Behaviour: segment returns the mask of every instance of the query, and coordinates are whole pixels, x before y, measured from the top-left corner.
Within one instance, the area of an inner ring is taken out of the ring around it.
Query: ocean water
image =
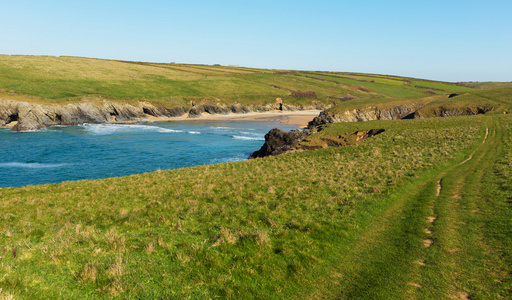
[[[297,126],[274,123],[231,121],[197,121],[177,123],[160,123],[123,125],[87,124],[80,126],[52,127],[42,131],[10,133],[8,129],[0,129],[0,187],[13,187],[89,179],[112,177],[193,166],[245,160],[253,152],[260,149],[264,142],[264,135],[271,129],[276,127],[285,130],[297,129]]]

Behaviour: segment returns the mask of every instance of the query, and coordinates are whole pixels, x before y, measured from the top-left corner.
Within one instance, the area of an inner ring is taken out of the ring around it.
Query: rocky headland
[[[346,145],[362,141],[385,131],[381,129],[374,129],[367,131],[359,131],[343,134],[332,140],[325,140],[322,146],[314,147],[302,146],[301,142],[305,141],[310,135],[322,130],[322,125],[331,123],[350,122],[360,122],[376,120],[386,120],[413,119],[433,117],[449,117],[469,115],[484,114],[492,109],[492,106],[484,105],[473,107],[460,107],[454,108],[439,106],[426,106],[425,103],[413,103],[409,104],[402,104],[385,108],[380,108],[373,106],[348,110],[341,112],[322,111],[319,115],[309,122],[307,127],[303,130],[293,130],[288,132],[278,129],[273,129],[265,135],[265,142],[261,149],[252,153],[249,157],[249,159],[257,158],[314,149]]]

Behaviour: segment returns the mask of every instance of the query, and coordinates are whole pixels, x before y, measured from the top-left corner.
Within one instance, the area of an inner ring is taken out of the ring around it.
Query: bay
[[[126,125],[116,124],[86,124],[81,126],[53,127],[41,131],[29,132],[11,132],[7,129],[0,129],[0,187],[15,187],[80,180],[122,176],[155,171],[244,160],[253,152],[259,149],[264,144],[264,135],[271,129],[276,127],[285,130],[297,129],[297,125],[289,125],[277,123],[234,121],[193,121],[195,122],[147,123]]]

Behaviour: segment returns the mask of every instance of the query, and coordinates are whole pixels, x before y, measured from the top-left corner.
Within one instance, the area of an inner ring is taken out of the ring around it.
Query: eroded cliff
[[[145,102],[140,102],[136,105],[104,100],[61,105],[49,105],[0,99],[0,126],[12,127],[10,131],[17,131],[38,130],[46,127],[58,125],[77,125],[87,123],[128,123],[149,121],[153,116],[163,120],[186,115],[191,118],[198,117],[203,113],[216,114],[226,114],[230,113],[243,114],[253,111],[292,110],[326,109],[326,107],[311,106],[299,107],[273,103],[262,106],[221,105],[206,103],[196,105],[167,108],[162,106],[158,106]]]
[[[423,105],[421,104],[410,104],[406,105],[399,105],[381,109],[375,106],[364,108],[360,108],[348,110],[339,113],[335,113],[327,111],[322,112],[309,123],[308,128],[312,129],[313,128],[324,124],[344,122],[359,122],[375,120],[393,120],[405,118],[413,113]]]

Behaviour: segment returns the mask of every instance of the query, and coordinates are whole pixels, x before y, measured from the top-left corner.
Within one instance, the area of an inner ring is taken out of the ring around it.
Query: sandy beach
[[[308,110],[306,111],[280,111],[258,112],[254,112],[243,114],[236,114],[232,113],[224,115],[216,114],[202,113],[202,115],[194,118],[189,118],[188,114],[178,117],[155,117],[147,114],[147,122],[162,122],[185,121],[190,122],[206,120],[238,121],[248,121],[271,122],[293,125],[297,125],[301,127],[306,127],[309,121],[320,114],[321,110]],[[112,121],[106,124],[131,124],[136,122],[134,121],[130,121],[118,122],[114,116]],[[0,128],[11,128],[19,122],[15,121],[4,126],[0,126]]]
[[[148,118],[150,122],[161,122],[184,121],[189,121],[191,122],[205,120],[239,121],[250,121],[273,122],[293,125],[297,125],[304,127],[315,117],[320,114],[321,110],[309,110],[305,111],[280,111],[258,112],[254,112],[243,114],[235,114],[231,113],[227,115],[203,113],[201,116],[193,118],[188,118],[188,113],[180,117],[170,118],[156,118],[149,115]]]

